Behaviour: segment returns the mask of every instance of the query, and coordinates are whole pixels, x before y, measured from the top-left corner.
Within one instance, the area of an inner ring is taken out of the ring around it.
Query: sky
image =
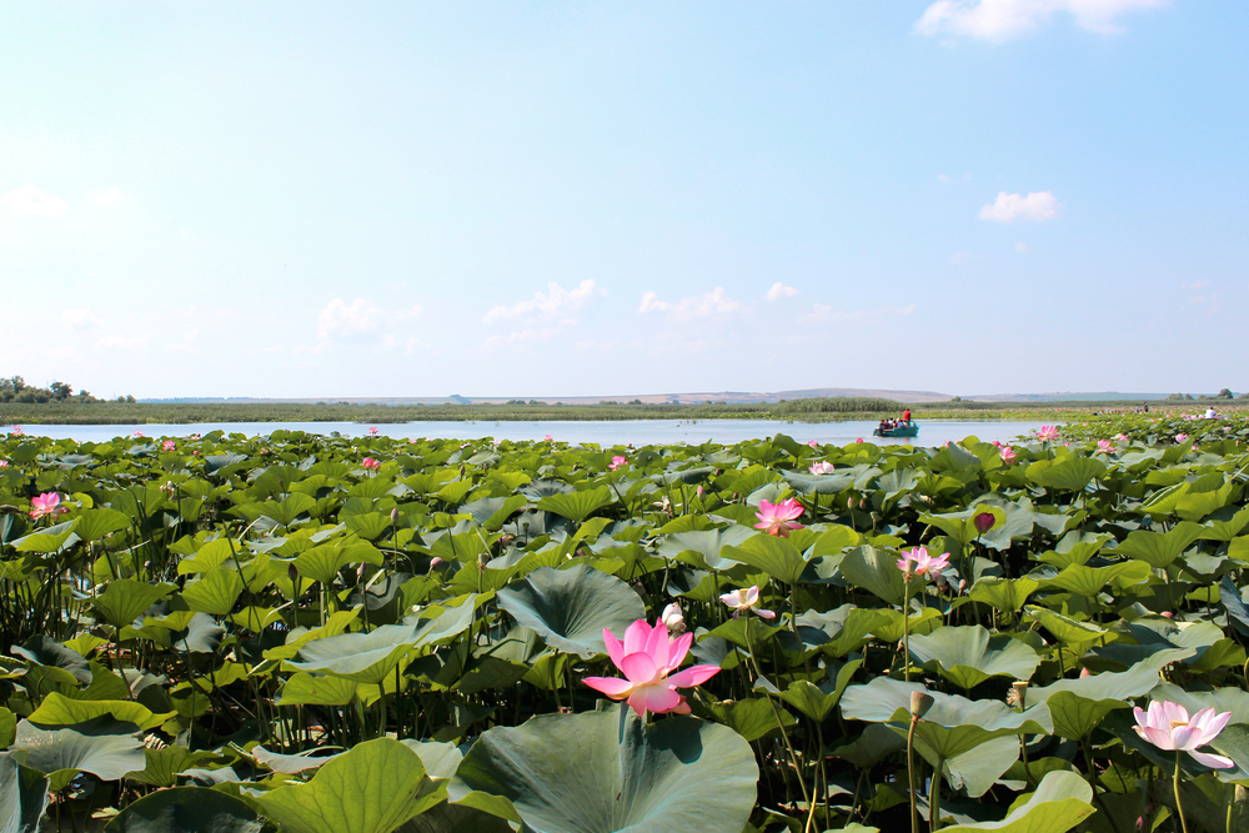
[[[1249,390],[1243,322],[1249,303],[1249,3],[1235,0],[894,0],[888,3],[101,2],[0,5],[0,373],[44,385],[56,378],[105,396],[523,396],[848,387],[931,390],[952,393]]]

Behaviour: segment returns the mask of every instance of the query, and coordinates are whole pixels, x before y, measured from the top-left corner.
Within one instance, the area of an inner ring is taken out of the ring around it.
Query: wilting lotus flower
[[[625,677],[586,677],[583,683],[615,700],[625,700],[638,716],[644,717],[647,712],[658,714],[669,713],[688,714],[691,708],[677,689],[694,687],[702,684],[719,672],[720,667],[712,665],[695,665],[673,674],[688,653],[693,641],[692,632],[672,638],[663,622],[658,620],[653,626],[643,620],[636,620],[626,631],[622,643],[608,628],[603,630],[603,639],[609,658]]]
[[[794,498],[790,498],[777,504],[772,503],[765,499],[761,500],[756,514],[759,522],[755,524],[754,528],[764,530],[771,535],[786,538],[791,530],[803,528],[796,520],[803,514],[804,510],[801,504]]]
[[[24,428],[20,425],[13,425],[10,430],[10,434],[15,436],[19,436],[24,435]]]
[[[1060,434],[1057,426],[1047,425],[1042,425],[1035,436],[1042,441],[1053,441],[1058,439]]]
[[[370,426],[368,430],[368,435],[375,436],[379,434],[379,428],[376,426]]]
[[[1133,712],[1137,725],[1133,728],[1139,736],[1162,750],[1185,752],[1201,764],[1216,769],[1232,768],[1235,764],[1231,759],[1220,755],[1195,751],[1198,747],[1206,745],[1216,738],[1230,720],[1231,712],[1215,713],[1214,708],[1203,708],[1191,716],[1182,705],[1169,701],[1151,701],[1147,711],[1135,706]]]
[[[381,464],[379,460],[371,457],[365,457],[361,463],[362,467],[369,470],[375,470],[379,469]]]
[[[48,492],[37,495],[31,499],[32,508],[30,512],[31,519],[37,519],[46,516],[68,511],[65,507],[60,506],[61,499],[58,492]]]
[[[1114,453],[1116,450],[1116,446],[1108,440],[1103,439],[1097,441],[1097,445],[1095,453],[1104,454]]]
[[[173,452],[176,448],[176,442],[171,439],[167,439],[162,442],[162,450],[166,452]]]
[[[823,475],[832,473],[835,469],[835,465],[830,462],[826,461],[817,461],[810,466],[809,469],[810,473],[814,475]]]
[[[628,460],[627,457],[620,455],[614,455],[608,467],[610,471],[614,471],[628,464]]]
[[[1010,445],[1001,446],[999,453],[1001,460],[1005,463],[1009,464],[1016,460],[1018,455]]]
[[[771,610],[759,608],[760,598],[760,591],[758,585],[753,585],[749,588],[736,590],[723,594],[719,597],[722,602],[732,610],[732,614],[735,618],[746,612],[752,612],[764,619],[771,620],[776,617],[776,613]]]
[[[1179,433],[1175,435],[1174,439],[1176,443],[1183,443],[1189,439],[1189,435],[1185,433]]]
[[[920,546],[909,550],[905,550],[901,552],[902,557],[896,561],[898,569],[907,575],[919,575],[929,577],[937,575],[949,566],[950,553],[944,553],[938,556],[930,556],[925,546]]]
[[[663,609],[660,618],[662,622],[668,629],[670,633],[679,634],[685,631],[685,623],[682,610],[678,602],[672,602]]]

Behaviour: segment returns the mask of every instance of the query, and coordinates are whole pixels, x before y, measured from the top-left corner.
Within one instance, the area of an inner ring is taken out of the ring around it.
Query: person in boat
[[[908,425],[911,423],[912,415],[910,408],[905,408],[903,412],[902,411],[901,423]]]

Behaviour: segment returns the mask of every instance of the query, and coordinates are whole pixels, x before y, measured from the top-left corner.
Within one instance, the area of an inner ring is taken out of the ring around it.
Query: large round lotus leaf
[[[105,781],[118,781],[129,772],[145,769],[145,758],[142,745],[135,735],[139,728],[132,723],[119,723],[107,714],[73,726],[47,728],[23,720],[17,727],[13,753],[19,762],[52,777],[52,789],[60,789],[78,772],[88,772]]]
[[[993,831],[997,833],[1066,833],[1094,812],[1092,791],[1087,782],[1077,774],[1069,771],[1054,771],[1046,774],[1035,792],[1000,821],[953,825],[942,829],[943,833],[974,833],[978,831]]]
[[[210,789],[197,787],[183,787],[155,792],[128,806],[104,828],[105,833],[260,833],[264,824],[249,806],[239,798]]]
[[[940,674],[963,689],[969,689],[991,677],[1002,676],[1025,681],[1030,679],[1040,662],[1040,656],[1029,645],[1008,636],[992,636],[986,628],[979,625],[941,628],[928,635],[917,635],[910,638],[910,651],[921,664],[935,667]]]
[[[484,808],[491,802],[482,793],[506,798],[527,827],[537,833],[669,833],[673,831],[741,831],[755,802],[758,771],[752,750],[743,738],[726,727],[689,718],[662,718],[648,727],[623,706],[606,711],[534,717],[519,727],[496,727],[485,732],[467,753],[452,792]]]
[[[514,617],[518,623],[541,634],[550,646],[562,651],[588,657],[605,651],[601,633],[605,627],[620,636],[631,623],[646,616],[645,604],[632,588],[621,580],[584,565],[576,565],[567,569],[543,568],[535,571],[517,585],[499,590],[498,597],[500,606]]]
[[[263,814],[275,822],[283,833],[390,833],[414,816],[442,801],[443,791],[427,778],[420,757],[401,742],[388,738],[378,738],[360,744],[325,763],[308,783],[286,785],[259,795],[254,799]]]
[[[20,766],[11,753],[0,753],[0,833],[31,833],[35,831],[46,802],[48,790],[47,781],[34,770]]]
[[[301,671],[326,673],[360,682],[377,684],[389,676],[411,651],[416,641],[416,628],[409,624],[380,626],[369,633],[346,633],[314,640],[300,647],[299,652],[300,660],[287,660],[287,665]]]

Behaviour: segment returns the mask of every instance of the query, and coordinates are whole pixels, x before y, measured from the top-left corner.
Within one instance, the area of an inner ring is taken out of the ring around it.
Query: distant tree
[[[1222,388],[1217,395],[1219,398],[1233,400],[1234,396],[1232,392],[1229,388]]]
[[[949,400],[950,402],[955,403],[962,402],[963,400],[961,396],[956,395]]]
[[[69,398],[74,393],[71,385],[58,381],[53,381],[49,387],[52,400],[63,401]]]

